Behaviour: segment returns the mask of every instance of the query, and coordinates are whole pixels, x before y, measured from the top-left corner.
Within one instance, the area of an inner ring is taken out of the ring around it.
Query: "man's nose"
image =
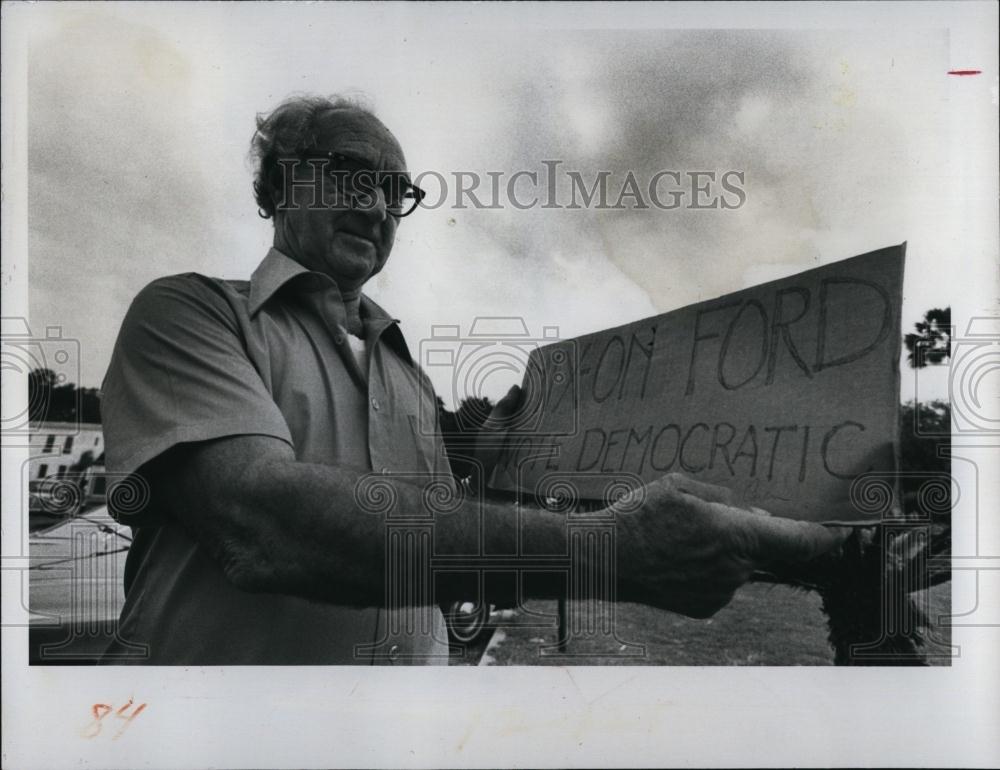
[[[384,190],[377,186],[372,190],[367,190],[363,193],[355,197],[353,208],[361,213],[371,220],[380,223],[385,221],[388,216],[386,197]]]

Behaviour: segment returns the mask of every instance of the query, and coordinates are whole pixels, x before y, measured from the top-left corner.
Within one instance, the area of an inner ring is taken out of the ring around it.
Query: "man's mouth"
[[[375,247],[374,241],[370,237],[347,231],[339,231],[339,235],[340,235],[356,242],[369,245]]]

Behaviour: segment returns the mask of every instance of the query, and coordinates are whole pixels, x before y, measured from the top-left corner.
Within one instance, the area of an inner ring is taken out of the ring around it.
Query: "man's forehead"
[[[384,169],[404,170],[406,167],[404,154],[397,140],[384,124],[371,114],[351,108],[341,108],[325,112],[319,121],[319,133],[316,144],[323,149],[339,151],[358,156],[371,162],[376,163]]]

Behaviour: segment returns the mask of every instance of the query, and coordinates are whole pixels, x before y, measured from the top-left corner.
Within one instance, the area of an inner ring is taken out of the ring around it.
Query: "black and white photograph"
[[[1000,251],[996,3],[3,3],[3,555],[4,763],[14,767],[997,766],[1000,709],[1000,521],[995,517],[1000,426]]]

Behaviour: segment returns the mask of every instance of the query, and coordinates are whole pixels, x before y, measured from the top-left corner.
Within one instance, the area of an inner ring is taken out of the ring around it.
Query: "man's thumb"
[[[750,520],[757,533],[759,546],[758,561],[763,564],[771,562],[804,562],[815,558],[842,545],[851,532],[851,528],[830,526],[772,516],[768,517],[756,516]]]

